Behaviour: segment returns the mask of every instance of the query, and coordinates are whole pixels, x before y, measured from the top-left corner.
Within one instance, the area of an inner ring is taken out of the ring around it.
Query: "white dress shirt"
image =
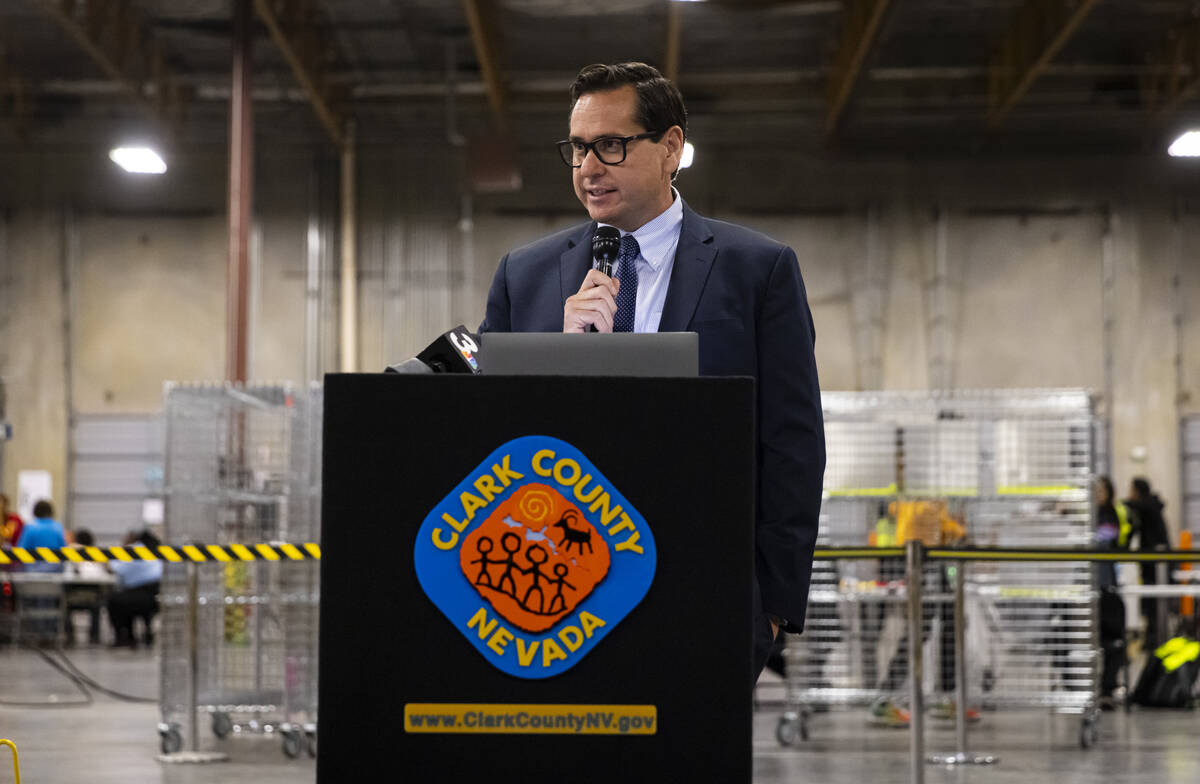
[[[672,271],[682,225],[683,203],[676,189],[672,188],[673,201],[669,209],[631,233],[639,245],[640,252],[636,261],[638,284],[634,324],[634,332],[657,332],[660,322]],[[622,278],[624,269],[615,270],[614,277]],[[621,231],[622,238],[631,232]]]

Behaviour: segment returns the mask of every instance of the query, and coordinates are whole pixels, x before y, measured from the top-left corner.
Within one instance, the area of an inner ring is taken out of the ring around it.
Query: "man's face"
[[[617,165],[602,164],[590,150],[581,166],[572,170],[576,195],[594,220],[632,232],[665,211],[671,204],[670,176],[677,167],[682,148],[682,131],[674,126],[657,143],[650,138],[629,141],[625,161]],[[643,128],[635,119],[636,92],[631,85],[612,90],[586,94],[577,101],[570,115],[570,139],[590,142],[601,137],[624,137],[661,129]]]

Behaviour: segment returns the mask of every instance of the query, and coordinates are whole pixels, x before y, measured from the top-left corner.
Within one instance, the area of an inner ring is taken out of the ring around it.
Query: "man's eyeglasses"
[[[580,168],[590,149],[600,162],[609,165],[617,165],[623,163],[627,154],[627,146],[630,141],[661,136],[663,132],[647,132],[640,134],[622,137],[602,137],[589,142],[574,140],[558,141],[557,146],[564,163],[572,168]]]

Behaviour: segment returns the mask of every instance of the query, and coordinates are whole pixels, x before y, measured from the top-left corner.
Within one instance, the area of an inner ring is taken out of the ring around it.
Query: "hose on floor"
[[[68,675],[85,687],[89,687],[112,698],[125,702],[157,704],[159,699],[128,694],[111,689],[98,682],[82,671],[76,666],[61,648],[54,649],[63,664],[70,671]]]
[[[68,708],[89,706],[94,703],[94,698],[84,682],[71,673],[66,667],[40,648],[23,643],[21,647],[34,652],[50,665],[66,677],[83,695],[83,699],[64,700],[17,701],[0,699],[0,706],[31,708]]]

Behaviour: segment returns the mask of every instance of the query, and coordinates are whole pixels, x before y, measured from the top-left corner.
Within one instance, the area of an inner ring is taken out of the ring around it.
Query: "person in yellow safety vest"
[[[949,515],[945,500],[900,500],[891,503],[889,510],[896,520],[895,541],[897,545],[902,545],[913,539],[919,540],[928,546],[936,546],[958,541],[965,537],[966,531],[964,526]]]
[[[950,516],[946,501],[942,499],[907,499],[892,502],[888,508],[888,516],[880,516],[873,535],[874,544],[880,547],[901,546],[912,540],[918,540],[930,547],[956,542],[966,537],[965,525]],[[953,631],[953,606],[947,603],[939,603],[936,607],[929,605],[923,607],[921,644],[925,643],[932,631],[934,616],[939,615],[943,656],[941,672],[937,688],[947,695],[954,692]],[[900,639],[886,668],[886,676],[880,684],[869,680],[871,688],[878,688],[889,695],[902,690],[907,676],[909,639],[907,630]],[[906,727],[910,719],[909,711],[899,705],[888,695],[875,700],[870,709],[868,720],[873,724],[892,727]],[[945,592],[952,588],[944,566],[930,562],[923,577],[927,590]],[[952,718],[955,714],[953,700],[943,700],[935,709],[936,714]],[[969,721],[979,721],[980,714],[977,708],[969,707],[966,712]],[[901,560],[896,566],[900,571],[893,576],[902,578],[904,565]],[[878,622],[874,628],[883,628]]]
[[[875,524],[875,529],[869,536],[869,546],[888,548],[896,546],[896,524],[886,512],[886,508],[881,502],[880,507],[880,514]]]

